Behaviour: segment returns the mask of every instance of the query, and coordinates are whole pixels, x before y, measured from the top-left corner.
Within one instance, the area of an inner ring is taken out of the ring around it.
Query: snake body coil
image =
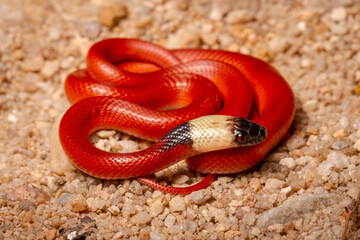
[[[69,75],[66,81],[65,88],[68,98],[74,104],[65,114],[60,124],[59,135],[64,150],[75,165],[88,174],[105,179],[139,177],[148,175],[165,168],[186,157],[190,168],[202,173],[215,174],[235,173],[248,169],[261,160],[285,135],[293,119],[295,107],[293,94],[289,86],[277,71],[263,61],[246,55],[218,50],[186,49],[169,51],[151,43],[132,39],[108,39],[95,44],[89,51],[87,58],[87,69],[79,70]],[[99,129],[116,129],[144,139],[155,141],[161,140],[148,149],[135,153],[120,154],[104,152],[94,147],[88,139],[89,134]],[[145,178],[138,178],[141,182],[164,191],[176,194],[184,194],[206,187],[215,177],[209,174],[201,183],[185,188],[174,188],[157,184]],[[239,144],[247,147],[236,148]],[[204,118],[199,117],[215,114]],[[251,122],[242,118],[249,118]]]

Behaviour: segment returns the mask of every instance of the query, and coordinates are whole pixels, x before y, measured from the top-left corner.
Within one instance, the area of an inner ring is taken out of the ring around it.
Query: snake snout
[[[240,146],[249,146],[258,144],[262,142],[266,139],[267,135],[267,130],[262,126],[256,123],[244,118],[232,118],[231,120],[234,124],[233,131],[235,139],[235,142]]]

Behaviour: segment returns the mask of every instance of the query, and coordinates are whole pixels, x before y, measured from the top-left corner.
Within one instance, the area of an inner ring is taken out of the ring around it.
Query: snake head
[[[210,115],[194,119],[188,122],[189,135],[192,141],[192,145],[196,152],[200,152],[201,153],[218,150],[238,147],[255,145],[264,141],[267,136],[267,130],[262,126],[244,118],[221,115]]]
[[[266,139],[267,135],[267,130],[262,126],[256,123],[244,118],[232,117],[234,118],[229,118],[228,121],[232,123],[231,126],[234,138],[234,142],[239,146],[249,146],[258,144],[262,142]]]

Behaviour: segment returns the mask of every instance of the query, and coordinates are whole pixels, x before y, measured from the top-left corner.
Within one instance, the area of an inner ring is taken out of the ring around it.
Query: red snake
[[[119,179],[137,177],[139,181],[152,187],[174,194],[185,194],[207,187],[215,178],[215,174],[238,173],[253,166],[265,157],[267,153],[277,145],[287,132],[294,118],[295,106],[293,92],[280,74],[268,64],[251,56],[219,50],[189,49],[168,50],[146,41],[131,39],[107,39],[94,44],[89,50],[86,61],[88,67],[71,73],[66,79],[65,88],[68,99],[74,104],[63,116],[59,129],[59,137],[64,150],[74,165],[89,175],[105,179]],[[160,142],[145,150],[133,153],[110,153],[95,148],[88,139],[90,134],[101,129],[116,129],[147,140],[157,141],[177,126],[197,117],[214,114],[245,117],[265,127],[267,131],[267,138],[258,145],[214,151],[192,156],[198,152],[192,152],[191,141],[175,145],[167,145],[165,136]],[[178,188],[161,185],[144,177],[172,165],[183,158],[187,158],[186,162],[190,168],[198,172],[209,174],[200,183],[184,188]]]

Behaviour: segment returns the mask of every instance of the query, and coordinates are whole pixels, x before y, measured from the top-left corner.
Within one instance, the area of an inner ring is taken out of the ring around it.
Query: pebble
[[[115,5],[105,6],[99,11],[98,15],[100,23],[107,27],[112,28],[118,24],[120,20],[126,17],[128,13],[128,9],[127,9],[126,5],[122,4],[117,4]]]
[[[43,57],[38,55],[38,56],[31,57],[29,58],[25,58],[25,59],[22,65],[22,69],[26,72],[36,72],[41,70],[44,64],[44,60]]]
[[[290,151],[301,148],[302,147],[306,145],[306,140],[302,135],[298,134],[294,134],[286,141],[286,145],[287,147]]]
[[[284,52],[289,46],[289,42],[288,42],[287,38],[283,37],[273,37],[269,42],[269,50],[273,55]]]
[[[134,222],[141,225],[149,223],[151,220],[151,215],[149,213],[145,212],[139,212],[139,213],[133,216],[132,219]]]
[[[150,234],[150,239],[153,240],[165,240],[168,238],[163,234],[161,234],[156,231],[151,231]]]
[[[305,102],[302,106],[302,109],[306,112],[308,113],[311,112],[315,111],[318,107],[318,100],[314,100],[316,99],[312,100],[309,100]]]
[[[296,166],[296,163],[293,158],[289,157],[287,158],[285,158],[281,159],[279,163],[282,165],[287,166],[289,170],[293,170]]]
[[[36,73],[30,72],[25,75],[25,76],[23,84],[23,89],[25,92],[32,93],[36,92],[39,88],[39,85],[35,83],[43,82],[42,81],[42,76]]]
[[[360,152],[360,139],[357,139],[354,144],[353,146],[356,150]]]
[[[174,34],[170,35],[168,41],[166,45],[166,47],[170,49],[179,48],[195,48],[200,46],[200,36],[198,31],[194,28],[182,28]]]
[[[151,203],[149,205],[149,211],[152,217],[158,216],[160,214],[164,211],[166,201],[165,200],[163,197],[160,197],[155,200],[156,201],[151,201]]]
[[[212,192],[206,189],[201,189],[201,190],[193,192],[187,196],[187,200],[188,199],[190,203],[200,205],[205,203],[209,200],[213,198]]]
[[[190,178],[186,175],[180,174],[178,174],[174,176],[172,180],[173,184],[178,184],[178,185],[186,183]]]
[[[113,205],[109,207],[108,210],[112,215],[117,215],[121,212],[119,207],[114,205]]]
[[[80,32],[82,36],[90,39],[94,39],[95,38],[99,35],[101,26],[99,23],[95,22],[87,22],[83,24],[82,25],[82,29],[81,27]]]
[[[275,208],[269,210],[263,213],[259,218],[257,222],[257,228],[267,228],[274,224],[285,224],[292,220],[294,220],[305,217],[306,214],[312,212],[317,211],[321,207],[325,207],[334,206],[334,204],[345,204],[350,200],[345,197],[335,194],[310,194],[306,193],[297,196],[293,198],[287,200],[281,205]]]
[[[332,135],[334,138],[345,137],[346,135],[345,130],[343,129],[341,129],[337,131],[332,134]]]
[[[261,185],[260,180],[257,178],[251,178],[249,184],[249,185],[256,193],[259,189],[260,191]]]
[[[41,75],[45,78],[49,78],[53,76],[59,69],[59,61],[57,60],[47,60],[49,61],[45,61],[44,64],[41,69]]]
[[[175,224],[176,218],[171,214],[170,214],[165,218],[164,223],[164,225],[169,228],[170,228]]]
[[[70,207],[72,211],[77,212],[82,212],[87,210],[88,208],[88,206],[85,197],[79,194],[79,195],[72,196],[69,202]]]
[[[264,188],[270,192],[276,192],[285,185],[285,182],[281,180],[272,178],[270,178],[266,180],[265,186]]]
[[[176,196],[172,198],[169,202],[169,207],[171,211],[171,212],[175,212],[184,211],[185,209],[185,202],[183,198],[183,197],[180,196]]]
[[[250,21],[254,18],[250,11],[249,10],[241,9],[237,9],[235,10],[231,10],[233,11],[229,12],[225,19],[226,22],[230,24],[235,24],[244,23]]]
[[[330,14],[332,20],[335,21],[341,21],[345,20],[347,16],[347,12],[346,8],[342,7],[338,7],[333,9],[332,8],[331,14],[331,16]]]
[[[336,150],[340,150],[345,148],[349,146],[349,144],[347,142],[343,141],[337,141],[332,144],[332,149]]]

